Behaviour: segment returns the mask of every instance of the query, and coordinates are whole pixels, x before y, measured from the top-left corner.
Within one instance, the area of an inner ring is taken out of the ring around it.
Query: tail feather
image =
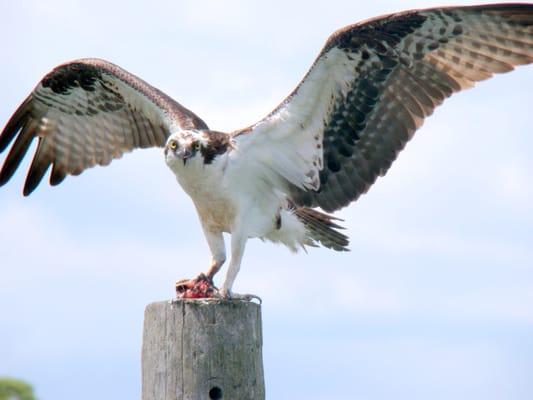
[[[350,251],[347,247],[349,243],[349,238],[345,235],[338,231],[338,229],[344,229],[344,228],[332,221],[339,221],[339,219],[327,214],[305,207],[294,208],[294,213],[305,226],[311,239],[317,242],[319,242],[326,247],[339,251]]]

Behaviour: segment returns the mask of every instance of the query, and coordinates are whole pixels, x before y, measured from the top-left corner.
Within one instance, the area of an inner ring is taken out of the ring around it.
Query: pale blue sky
[[[235,290],[256,293],[263,298],[264,356],[268,399],[500,399],[530,399],[533,392],[533,183],[532,138],[533,67],[524,67],[458,95],[436,111],[403,152],[388,174],[357,202],[341,212],[351,238],[351,253],[340,254],[322,248],[294,256],[286,249],[254,240],[249,243]],[[143,310],[147,303],[172,297],[174,280],[205,270],[209,256],[193,207],[165,165],[160,150],[136,151],[106,168],[95,168],[52,189],[44,182],[29,199],[21,197],[25,166],[0,192],[0,374],[26,379],[35,384],[40,400],[139,399],[140,387],[140,352]],[[213,129],[230,130],[249,125],[271,110],[301,79],[330,33],[344,25],[387,12],[443,4],[437,1],[382,1],[371,4],[337,0],[324,2],[174,1],[165,2],[43,1],[1,2],[0,7],[0,120],[2,125],[41,77],[56,64],[75,58],[91,56],[105,58],[144,78],[199,114]]]

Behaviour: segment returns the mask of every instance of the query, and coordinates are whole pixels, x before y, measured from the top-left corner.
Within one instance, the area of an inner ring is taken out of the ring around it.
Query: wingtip
[[[31,94],[22,102],[6,124],[4,128],[0,133],[0,153],[4,152],[20,130],[23,126],[27,118],[29,110],[31,106],[32,96]]]
[[[23,190],[23,195],[24,197],[28,197],[36,188],[40,182],[41,179],[37,180],[37,181],[34,179],[30,179],[31,175],[28,175],[28,177],[24,185]]]
[[[5,162],[1,170],[0,171],[0,187],[4,186],[11,178],[13,176],[14,172],[13,168],[6,162]]]
[[[0,172],[0,187],[4,186],[9,180],[10,179],[6,179],[6,178],[2,172]]]
[[[51,174],[49,182],[51,186],[56,186],[63,182],[66,177],[66,172],[58,168],[54,165],[52,169],[52,174]]]

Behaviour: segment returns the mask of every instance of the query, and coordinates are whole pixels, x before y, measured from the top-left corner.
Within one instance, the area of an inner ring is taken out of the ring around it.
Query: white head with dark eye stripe
[[[171,167],[177,164],[184,166],[198,158],[203,158],[201,155],[201,150],[209,145],[208,135],[204,131],[188,130],[184,130],[173,134],[168,139],[164,151],[167,164]]]
[[[215,159],[233,148],[229,134],[220,132],[205,130],[182,130],[171,135],[168,139],[165,148],[165,158],[168,165],[173,169],[195,164],[204,165],[212,164]]]

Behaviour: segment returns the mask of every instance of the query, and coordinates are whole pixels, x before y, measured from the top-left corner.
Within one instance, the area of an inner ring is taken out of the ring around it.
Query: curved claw
[[[238,299],[251,302],[251,301],[256,300],[257,300],[260,305],[262,304],[262,300],[259,296],[251,294],[241,294],[239,299],[238,297]]]
[[[220,298],[221,299],[228,300],[232,300],[251,301],[256,300],[261,304],[262,304],[262,300],[259,296],[251,294],[242,294],[236,293],[222,289],[221,289],[216,292],[216,296]]]
[[[218,288],[214,286],[212,279],[202,273],[193,279],[184,279],[177,281],[175,286],[177,297],[181,299],[207,299],[230,300],[252,301],[255,300],[260,304],[262,304],[262,300],[259,296],[251,294],[242,294],[234,293],[223,288],[219,290]]]

